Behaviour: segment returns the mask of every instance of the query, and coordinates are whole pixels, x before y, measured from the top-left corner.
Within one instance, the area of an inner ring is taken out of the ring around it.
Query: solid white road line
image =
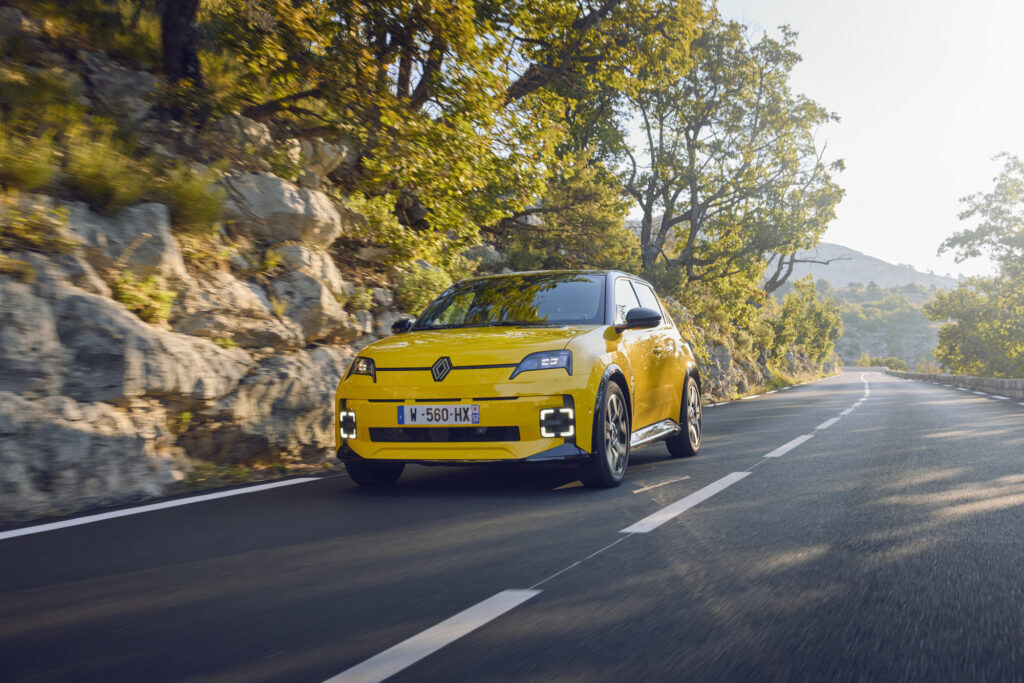
[[[814,429],[818,430],[823,430],[828,428],[838,422],[840,418],[834,417],[827,420],[819,425]]]
[[[780,390],[781,391],[789,390],[792,387],[790,386],[784,386],[786,387],[781,387]]]
[[[840,413],[840,416],[844,416],[848,415],[854,411],[857,406],[856,403],[855,405],[848,408]]]
[[[751,474],[750,472],[735,472],[667,506],[619,532],[628,534],[639,533],[647,533],[653,530],[684,512]]]
[[[304,477],[248,487],[152,504],[45,524],[0,532],[0,540],[76,526],[158,510],[182,506],[205,501],[257,492],[280,487],[315,481],[320,479],[315,477]]]
[[[775,458],[780,457],[786,453],[802,444],[813,437],[813,433],[809,435],[802,435],[779,447],[764,456],[766,458]]]
[[[449,644],[511,610],[540,593],[540,590],[505,590],[400,643],[329,679],[326,683],[368,683],[382,681],[396,674]]]

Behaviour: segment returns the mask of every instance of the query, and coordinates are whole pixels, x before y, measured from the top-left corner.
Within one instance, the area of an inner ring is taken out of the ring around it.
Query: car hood
[[[426,368],[442,357],[448,357],[454,366],[510,364],[517,364],[529,353],[562,349],[575,337],[593,329],[593,326],[562,326],[558,327],[481,327],[418,331],[402,333],[377,341],[363,349],[358,355],[373,359],[377,367],[402,368]]]

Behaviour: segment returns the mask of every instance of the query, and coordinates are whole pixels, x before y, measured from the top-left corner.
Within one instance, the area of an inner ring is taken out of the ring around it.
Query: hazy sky
[[[804,58],[792,74],[792,86],[842,117],[823,131],[832,156],[845,159],[846,170],[837,180],[847,192],[824,239],[896,263],[905,263],[941,274],[985,274],[992,270],[986,260],[956,264],[950,254],[935,255],[941,240],[967,225],[958,220],[961,196],[991,189],[1000,164],[990,159],[1001,150],[1024,155],[1024,89],[1020,73],[1024,2],[981,0],[969,3],[928,0],[718,0],[722,15],[777,35],[776,26],[787,23],[800,33],[796,49]]]

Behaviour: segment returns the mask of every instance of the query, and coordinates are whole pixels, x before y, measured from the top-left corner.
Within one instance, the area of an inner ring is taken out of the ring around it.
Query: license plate
[[[480,413],[479,405],[457,405],[431,405],[397,406],[397,421],[399,425],[479,425]]]

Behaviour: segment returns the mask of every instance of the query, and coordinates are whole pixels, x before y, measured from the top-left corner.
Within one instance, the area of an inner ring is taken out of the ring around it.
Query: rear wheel
[[[672,457],[690,457],[696,455],[700,447],[702,435],[702,409],[699,388],[693,377],[687,376],[684,385],[680,424],[682,431],[678,434],[666,440],[666,444]]]
[[[346,470],[351,479],[361,486],[379,487],[393,485],[403,472],[405,464],[389,462],[375,463],[361,461],[345,462]]]
[[[580,477],[584,485],[589,487],[606,488],[618,486],[624,478],[629,458],[629,441],[631,436],[629,411],[622,392],[618,385],[609,381],[598,406],[596,406],[592,455],[581,464]]]

